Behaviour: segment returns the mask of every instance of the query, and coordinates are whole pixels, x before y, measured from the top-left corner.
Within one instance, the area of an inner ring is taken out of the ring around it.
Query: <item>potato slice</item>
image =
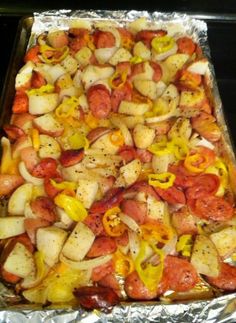
[[[155,173],[163,173],[168,171],[168,166],[175,161],[175,157],[174,154],[170,153],[166,154],[165,154],[158,156],[159,155],[154,155],[152,159],[152,167]]]
[[[110,67],[103,67],[90,65],[86,67],[81,74],[81,78],[82,82],[83,83],[86,90],[91,86],[97,81],[102,79],[106,79],[110,77],[111,77],[114,72],[114,68],[109,66]]]
[[[59,255],[61,251],[67,236],[67,232],[62,229],[59,228],[54,226],[49,226],[51,227],[40,228],[37,230],[36,239],[36,244],[38,251],[42,252],[44,256],[44,260],[46,264],[50,267],[51,267],[57,263],[59,259]]]
[[[33,122],[34,126],[40,131],[40,133],[46,134],[55,137],[59,136],[63,133],[64,129],[63,125],[62,125],[55,119],[51,113],[48,113],[34,119]]]
[[[4,263],[3,268],[8,272],[14,275],[16,275],[22,278],[24,278],[29,275],[33,270],[34,272],[35,266],[33,256],[31,252],[22,244],[17,242]]]
[[[119,48],[115,53],[109,60],[109,63],[112,65],[116,66],[118,63],[123,62],[129,61],[132,57],[132,56],[128,50],[124,48]]]
[[[143,124],[145,120],[144,116],[122,116],[122,121],[124,122],[128,129],[132,129],[138,124]]]
[[[140,41],[136,43],[133,48],[133,55],[136,56],[141,57],[143,60],[148,61],[151,59],[151,52],[142,41]]]
[[[106,134],[105,134],[96,140],[91,146],[91,148],[101,149],[103,152],[105,151],[110,154],[116,154],[118,152],[119,148],[119,146],[112,143],[112,141],[110,139],[111,132],[110,132]]]
[[[226,228],[218,232],[214,233],[213,232],[210,236],[211,239],[215,245],[218,252],[220,256],[224,258],[231,255],[235,250],[236,248],[236,227],[231,226]]]
[[[31,79],[33,70],[35,66],[33,62],[29,61],[20,69],[20,70],[18,74],[16,75],[15,86],[16,89],[19,89],[30,84]]]
[[[135,79],[133,83],[135,88],[144,96],[145,96],[151,99],[151,100],[155,100],[157,97],[157,86],[156,82],[155,82],[151,80],[143,80]]]
[[[39,136],[40,141],[39,156],[41,158],[46,158],[50,157],[56,159],[57,159],[60,157],[61,151],[60,145],[58,143],[53,137],[43,134]]]
[[[189,55],[183,54],[175,54],[170,56],[165,60],[164,65],[168,68],[170,80],[173,80],[175,75],[176,75],[176,72],[183,67],[183,66],[188,60],[189,59]]]
[[[216,277],[219,275],[220,271],[219,255],[215,246],[211,239],[206,236],[202,235],[198,235],[195,240],[195,241],[192,252],[191,261],[192,265],[194,266],[198,273],[208,276],[212,277]]]
[[[0,239],[4,239],[16,236],[21,234],[25,232],[24,222],[25,218],[23,217],[16,216],[12,216],[10,217],[0,217]]]
[[[67,55],[65,59],[61,62],[61,64],[64,68],[69,74],[74,74],[76,72],[78,65],[78,63],[76,59],[70,55]]]
[[[146,113],[146,112],[150,110],[150,105],[147,103],[139,103],[127,101],[123,100],[124,101],[121,101],[119,108],[119,113],[125,114],[127,115],[140,116]]]
[[[136,182],[141,172],[141,164],[140,160],[136,159],[135,159],[126,165],[121,167],[120,170],[120,175],[117,179],[116,184],[116,186],[129,186]]]
[[[91,55],[92,57],[92,52],[90,48],[86,47],[83,47],[75,53],[75,57],[79,64],[83,66],[85,66],[89,64],[90,63]]]
[[[9,200],[8,205],[8,212],[12,215],[23,215],[26,203],[30,201],[32,196],[33,186],[33,184],[29,183],[25,183],[17,188],[12,194]]]
[[[141,149],[145,149],[151,145],[152,144],[155,137],[155,129],[152,129],[144,125],[140,124],[136,125],[133,132],[133,136],[136,147]]]
[[[30,94],[29,97],[29,113],[33,115],[39,115],[53,111],[57,106],[59,101],[59,98],[58,93],[45,93],[40,95],[38,94]]]
[[[76,196],[83,204],[85,208],[90,208],[90,207],[94,201],[98,190],[98,182],[94,180],[82,179],[81,178],[78,182],[77,190],[76,192]]]
[[[101,48],[95,49],[94,54],[99,63],[99,64],[103,64],[107,62],[114,54],[117,50],[117,47],[111,47],[109,48]]]
[[[83,259],[91,247],[95,238],[95,236],[91,229],[89,229],[86,225],[81,222],[78,222],[73,231],[70,235],[65,244],[62,250],[62,254],[66,257],[70,259],[75,261],[79,261]]]

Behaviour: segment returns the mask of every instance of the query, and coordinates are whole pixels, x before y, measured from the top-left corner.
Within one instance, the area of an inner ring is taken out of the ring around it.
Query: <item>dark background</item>
[[[225,112],[226,118],[234,141],[236,144],[236,0],[221,0],[215,1],[199,0],[193,1],[185,0],[163,1],[159,0],[151,1],[145,0],[141,1],[118,0],[120,1],[94,1],[86,0],[80,1],[76,0],[72,1],[59,0],[55,1],[51,0],[34,0],[14,1],[8,0],[4,1],[0,0],[0,32],[1,38],[0,61],[0,94],[3,86],[18,24],[21,17],[28,15],[32,15],[33,12],[54,9],[83,9],[87,10],[91,9],[124,10],[141,10],[171,12],[175,11],[198,14],[205,18],[208,25],[208,36],[212,59],[215,69],[217,81]]]

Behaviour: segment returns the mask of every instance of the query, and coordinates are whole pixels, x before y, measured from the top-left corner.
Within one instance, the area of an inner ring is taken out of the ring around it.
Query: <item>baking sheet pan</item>
[[[231,294],[208,301],[199,301],[191,302],[191,309],[188,303],[171,304],[165,305],[156,306],[157,303],[152,302],[139,304],[135,303],[123,304],[118,309],[114,308],[111,314],[106,314],[98,312],[84,313],[72,310],[48,309],[44,311],[35,311],[35,306],[14,306],[11,310],[2,308],[0,315],[0,320],[14,322],[22,322],[26,319],[33,319],[34,322],[38,322],[52,318],[53,322],[70,322],[80,320],[80,322],[135,322],[148,321],[156,321],[157,316],[163,322],[178,322],[186,322],[190,321],[195,322],[235,322],[236,314],[234,316],[234,311],[236,308],[235,295]],[[21,18],[17,32],[13,52],[11,57],[0,103],[0,128],[2,128],[3,124],[9,121],[11,113],[11,108],[15,91],[14,89],[15,77],[22,64],[22,60],[29,40],[34,19],[32,16]],[[203,18],[206,22],[209,20],[216,20],[220,17],[212,16],[205,16],[191,15],[198,20]],[[167,321],[165,318],[172,317]],[[209,312],[214,311],[214,314]]]

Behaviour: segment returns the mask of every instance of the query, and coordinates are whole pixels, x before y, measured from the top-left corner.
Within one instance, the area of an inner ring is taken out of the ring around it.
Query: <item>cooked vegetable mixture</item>
[[[235,205],[231,171],[222,151],[222,133],[214,115],[214,107],[208,75],[208,60],[203,56],[200,46],[188,35],[160,29],[141,18],[124,26],[106,21],[92,22],[79,20],[68,30],[54,30],[39,35],[37,43],[26,52],[23,65],[16,77],[15,86],[16,90],[10,123],[3,126],[6,136],[1,138],[2,154],[0,169],[0,195],[8,201],[6,215],[0,218],[1,260],[0,274],[3,281],[14,285],[17,291],[29,302],[43,304],[78,303],[88,309],[109,308],[124,299],[142,300],[161,299],[187,299],[213,296],[212,287],[225,291],[236,290],[236,269],[229,260],[234,260],[236,247]]]

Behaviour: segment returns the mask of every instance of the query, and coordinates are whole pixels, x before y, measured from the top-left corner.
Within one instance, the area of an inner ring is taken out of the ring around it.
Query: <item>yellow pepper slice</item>
[[[55,180],[51,179],[50,180],[50,181],[52,185],[53,186],[57,189],[66,190],[64,189],[69,190],[76,190],[77,186],[77,184],[75,182],[63,181],[59,183],[58,184]]]
[[[73,115],[75,109],[79,104],[79,99],[74,96],[73,96],[69,98],[64,100],[60,105],[56,108],[55,113],[58,118],[68,118],[68,117]]]
[[[189,151],[188,144],[187,140],[184,138],[176,137],[178,138],[174,138],[169,142],[167,143],[167,147],[170,151],[174,153],[176,158],[179,160],[184,160],[188,154]]]
[[[45,85],[44,85],[39,88],[28,90],[25,92],[29,95],[40,95],[52,93],[54,92],[55,88],[52,84],[47,84]]]
[[[123,72],[116,71],[108,80],[109,84],[112,89],[117,89],[122,87],[125,83],[127,79],[127,71],[121,71]]]
[[[156,187],[158,187],[162,189],[168,189],[168,188],[173,186],[176,177],[173,173],[167,172],[163,172],[165,173],[156,174],[152,174],[148,175],[148,181],[149,185]]]
[[[123,277],[125,277],[129,275],[133,270],[134,272],[134,264],[132,259],[130,256],[126,255],[118,249],[114,254],[113,256],[113,260],[114,264],[115,272]]]
[[[176,245],[176,251],[181,253],[182,255],[186,257],[190,257],[191,253],[191,251],[193,243],[192,236],[189,234],[185,234],[180,237]]]
[[[50,46],[46,45],[41,45],[40,47],[40,51],[42,58],[45,63],[58,63],[65,59],[66,57],[69,53],[69,48],[70,47],[66,46],[59,48],[54,48]],[[52,53],[51,57],[48,57],[47,54],[48,52]]]
[[[2,153],[2,157],[0,167],[0,173],[2,174],[15,175],[19,174],[18,168],[19,162],[19,157],[18,157],[14,159],[12,157],[11,145],[9,139],[5,137],[2,137],[1,142]]]
[[[102,219],[103,225],[106,232],[109,236],[116,237],[120,236],[125,232],[126,228],[126,227],[117,214],[121,212],[120,208],[116,207],[114,207],[105,212],[105,213]]]
[[[123,146],[124,144],[124,138],[120,130],[116,130],[118,131],[112,131],[109,137],[110,140],[112,144],[114,144],[116,146]]]
[[[33,147],[36,150],[34,151],[38,151],[40,146],[39,132],[38,129],[32,128],[31,134]]]
[[[200,173],[204,171],[204,169],[201,165],[204,163],[204,159],[205,157],[198,153],[195,154],[187,156],[184,161],[184,165],[186,169],[192,172],[196,173]]]
[[[165,137],[162,141],[155,143],[148,147],[148,151],[149,151],[154,154],[159,156],[171,153],[171,151],[168,147],[167,149],[167,140]]]
[[[88,149],[89,145],[89,141],[87,139],[83,134],[76,132],[68,138],[69,146],[70,144],[71,149],[79,149],[83,148]]]
[[[173,232],[170,226],[167,225],[162,223],[147,223],[140,226],[141,232],[141,236],[144,240],[149,242],[151,244],[163,243],[165,244],[169,242],[172,238],[173,236]]]
[[[159,37],[154,37],[152,40],[151,44],[153,49],[159,54],[164,53],[171,49],[174,46],[175,42],[174,38],[166,35],[165,36]]]
[[[77,221],[82,221],[86,218],[87,214],[87,210],[85,209],[83,205],[79,200],[74,197],[72,197],[62,193],[59,193],[54,199],[54,203],[61,208],[64,209],[68,216],[73,220],[79,222]]]
[[[143,59],[139,56],[134,56],[129,60],[131,64],[137,64],[143,62]]]
[[[140,278],[146,287],[151,291],[156,290],[157,286],[161,279],[163,274],[164,264],[164,255],[162,251],[153,245],[149,245],[147,241],[141,241],[140,251],[139,252],[135,260],[134,265],[137,272]],[[145,258],[146,258],[149,247],[151,247],[156,255],[158,256],[159,264],[155,265],[147,261],[145,263]]]
[[[213,165],[208,167],[205,171],[207,173],[212,173],[218,175],[220,177],[221,183],[225,188],[226,186],[227,188],[229,175],[227,167],[223,161],[219,159],[217,159]]]
[[[88,126],[92,129],[94,129],[98,127],[99,121],[98,119],[93,116],[91,112],[89,112],[85,117],[85,121]]]

